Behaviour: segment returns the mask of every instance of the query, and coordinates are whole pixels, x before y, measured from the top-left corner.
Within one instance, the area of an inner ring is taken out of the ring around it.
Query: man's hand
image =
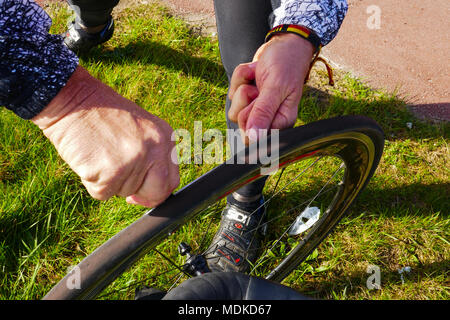
[[[257,140],[257,129],[281,129],[293,126],[296,120],[304,82],[312,57],[314,49],[309,42],[294,34],[280,34],[272,37],[270,41],[260,47],[254,57],[253,62],[239,65],[234,71],[230,84],[229,97],[232,102],[228,115],[231,120],[238,123],[241,130],[252,140]]]
[[[66,85],[44,110],[31,121],[38,125],[54,145],[61,156],[81,179],[91,196],[100,200],[105,200],[115,195],[126,197],[128,203],[137,204],[152,208],[164,201],[179,184],[178,166],[171,161],[171,152],[174,144],[171,140],[172,128],[164,121],[152,115],[132,102],[119,95],[109,87],[92,77],[79,66]]]

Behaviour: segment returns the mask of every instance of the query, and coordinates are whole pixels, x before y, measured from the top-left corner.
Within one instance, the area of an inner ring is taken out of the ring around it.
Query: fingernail
[[[255,62],[257,61],[253,62],[249,64],[248,65],[249,68],[253,69],[257,68],[256,67],[257,62]]]
[[[126,202],[130,204],[136,205],[140,205],[145,207],[149,207],[149,203],[148,201],[141,198],[135,195],[129,197],[127,197]]]
[[[128,198],[127,196],[126,201],[128,204],[138,205],[138,204],[133,198],[129,197]]]
[[[258,130],[260,130],[254,127],[251,128],[246,131],[246,134],[251,141],[257,141],[258,139]]]

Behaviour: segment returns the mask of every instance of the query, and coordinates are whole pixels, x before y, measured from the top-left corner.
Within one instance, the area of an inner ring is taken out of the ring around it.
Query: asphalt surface
[[[450,74],[450,39],[449,35],[450,23],[449,15],[450,11],[450,1],[444,0],[423,1],[419,0],[349,0],[349,10],[338,35],[323,51],[325,56],[338,66],[362,78],[373,87],[385,89],[389,92],[397,92],[399,96],[409,103],[416,114],[430,119],[450,121],[450,93],[448,81]],[[375,3],[380,10],[380,22],[379,29],[375,28],[372,18],[375,12],[369,9]]]
[[[450,28],[450,1],[444,0],[423,1],[419,0],[348,0],[349,10],[337,37],[323,49],[323,55],[337,68],[350,72],[371,86],[390,92],[394,92],[408,103],[414,113],[421,118],[442,121],[450,121],[450,92],[448,83],[450,72],[449,32]],[[183,17],[189,22],[198,22],[210,29],[214,24],[214,9],[212,0],[158,0],[167,5],[177,14]]]

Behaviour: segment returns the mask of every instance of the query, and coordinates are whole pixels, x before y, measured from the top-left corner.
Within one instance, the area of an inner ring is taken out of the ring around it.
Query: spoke
[[[210,230],[212,224],[213,218],[211,218],[207,228],[203,235],[201,243],[199,247],[200,250],[202,248],[206,241],[206,235],[207,235],[209,230]],[[218,201],[216,206],[215,207],[214,211],[215,213],[218,209],[220,205],[220,201]]]
[[[285,184],[283,188],[282,188],[278,191],[272,195],[271,194],[270,198],[253,211],[249,216],[251,216],[255,213],[261,208],[268,203],[277,195],[285,189],[301,176],[309,169],[317,163],[323,156],[320,156],[312,163],[306,168],[296,176],[290,181],[286,184]]]
[[[169,269],[156,275],[153,275],[150,277],[145,278],[142,280],[134,282],[132,284],[116,289],[112,291],[99,296],[96,298],[98,299],[106,297],[123,290],[128,289],[132,287],[149,281],[161,276],[165,274],[173,271],[177,269],[178,268],[172,268],[174,269]],[[177,275],[179,274],[178,272]]]
[[[184,273],[180,272],[179,273],[172,278],[172,279],[176,277],[177,276],[178,276],[177,280],[174,282],[168,290],[167,292],[171,291],[174,286],[179,282],[183,275],[183,274]]]
[[[179,281],[182,277],[183,275],[187,275],[188,277],[192,277],[187,273],[179,266],[172,260],[157,249],[152,249],[160,255],[173,266],[173,268],[152,276],[144,279],[140,281],[135,282],[129,285],[116,289],[115,290],[102,295],[97,297],[98,298],[103,298],[111,295],[120,291],[122,291],[129,288],[148,281],[161,276],[172,271],[176,270],[180,271],[174,276],[173,276],[169,283],[172,282],[173,279],[178,276],[177,280],[171,286],[168,291],[170,291]]]
[[[275,193],[282,176],[286,168],[285,166],[281,171],[274,187],[272,191],[271,198],[273,197]],[[258,230],[260,227],[262,220],[264,216],[265,215],[261,215],[260,219],[259,219],[257,227],[253,230]],[[250,248],[253,242],[255,237],[253,236],[250,242],[249,246]],[[251,216],[253,213],[250,215]],[[265,225],[264,223],[263,226]]]
[[[334,179],[337,174],[345,165],[346,164],[342,163],[339,168],[335,171],[331,177],[325,184],[321,189],[310,201],[308,200],[297,206],[288,210],[286,213],[291,212],[292,210],[297,208],[305,203],[309,201],[309,202],[307,206],[308,208],[312,203],[319,195],[324,194],[322,192],[330,182]],[[289,226],[268,250],[264,256],[258,259],[261,261],[257,264],[255,266],[250,272],[251,273],[260,265],[272,250],[280,241],[283,237],[289,230],[295,222],[295,219]],[[329,192],[329,191],[334,189],[338,186],[335,186],[335,187],[328,189],[325,193]],[[280,215],[279,216],[286,214],[284,213]]]
[[[314,200],[319,196],[324,189],[335,177],[340,170],[345,167],[345,164],[343,163],[341,163],[340,167],[335,171],[333,175],[322,188],[318,193],[310,202],[307,207],[309,207]]]
[[[279,183],[284,172],[286,168],[285,166],[283,169],[282,167],[282,169],[275,185],[272,191],[272,195],[274,195],[275,192]]]
[[[275,217],[267,221],[259,226],[260,229],[266,225],[268,225],[272,222],[279,219],[285,215],[286,215],[298,208],[309,202],[314,198],[311,198],[293,207],[288,210],[281,213]],[[328,189],[324,192],[321,193],[321,195],[323,195],[339,187],[339,184]],[[249,233],[259,228],[254,228],[246,232]]]
[[[285,168],[283,168],[277,181],[273,193],[268,200],[261,205],[248,216],[250,217],[256,212],[263,206],[264,206],[269,202],[278,194],[285,189],[296,180],[300,177],[309,169],[317,163],[323,156],[320,156],[301,172],[290,181],[286,183],[284,187],[277,192],[275,192],[275,188],[276,188],[280,180],[282,175],[284,172]],[[258,229],[262,220],[263,216],[261,216],[258,222],[256,229]],[[251,239],[249,247],[250,247],[254,240],[256,233],[255,233]]]
[[[249,218],[251,216],[261,208],[271,201],[273,198],[285,189],[296,180],[300,177],[309,169],[316,164],[319,160],[323,158],[323,156],[321,156],[316,159],[306,168],[298,174],[291,180],[282,187],[279,191],[275,192],[270,196],[267,201],[266,201],[255,209],[252,213],[249,214]],[[201,254],[205,255],[210,254],[212,250],[212,249],[217,242],[213,244],[206,251]],[[285,168],[283,168],[279,178],[276,184],[278,185],[278,183]],[[253,241],[253,237],[251,241]],[[275,191],[275,187],[274,190]]]
[[[155,251],[159,254],[171,264],[177,269],[181,272],[185,274],[190,277],[190,275],[186,272],[179,266],[169,258],[163,254],[163,253],[156,249],[152,249]]]

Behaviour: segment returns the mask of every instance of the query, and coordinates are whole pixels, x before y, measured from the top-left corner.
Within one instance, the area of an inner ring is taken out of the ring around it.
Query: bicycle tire
[[[204,209],[242,186],[260,177],[261,163],[247,164],[249,155],[248,149],[233,156],[233,163],[246,163],[231,165],[223,163],[184,187],[159,206],[147,212],[140,218],[107,241],[84,259],[77,265],[80,282],[80,288],[71,288],[67,285],[72,273],[68,274],[54,286],[43,299],[92,299],[141,257],[190,219],[194,217]],[[298,127],[279,131],[279,159],[280,167],[308,157],[324,154],[336,156],[342,159],[346,164],[345,181],[333,200],[333,204],[337,209],[333,213],[326,216],[321,223],[313,227],[314,232],[297,246],[282,263],[274,269],[267,279],[280,282],[308,256],[329,233],[345,214],[349,207],[367,184],[377,167],[383,151],[384,143],[383,131],[375,121],[363,116],[343,116],[315,122]],[[270,140],[266,147],[270,149]]]

